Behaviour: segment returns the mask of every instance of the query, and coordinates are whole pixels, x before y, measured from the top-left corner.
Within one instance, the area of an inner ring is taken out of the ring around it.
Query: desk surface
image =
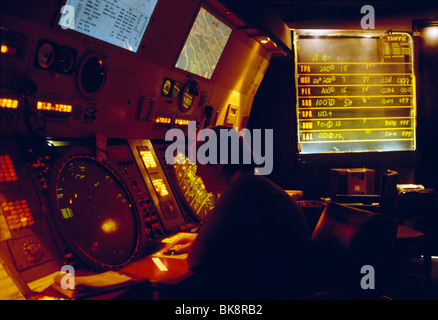
[[[121,273],[143,279],[148,279],[153,286],[165,285],[175,285],[189,277],[192,273],[188,268],[186,259],[178,259],[170,257],[169,258],[157,257],[152,255],[130,264],[126,267],[119,271]]]
[[[167,256],[160,254],[161,251],[152,254],[132,263],[125,267],[116,271],[139,280],[144,280],[157,290],[161,287],[175,286],[194,273],[189,270],[186,258],[187,255]],[[108,299],[113,299],[127,291],[131,287],[123,288],[123,287],[118,290],[110,292],[102,292],[102,294],[97,293],[97,295],[91,298],[107,300]],[[50,297],[62,298],[64,297],[50,286],[43,290],[34,298],[38,299],[45,296]],[[83,276],[96,274],[92,272],[86,272],[78,270],[76,274]]]

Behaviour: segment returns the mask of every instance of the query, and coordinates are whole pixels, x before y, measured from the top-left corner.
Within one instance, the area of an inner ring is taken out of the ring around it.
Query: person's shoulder
[[[231,191],[241,193],[241,192],[248,193],[254,195],[261,193],[271,192],[275,191],[278,192],[282,192],[282,189],[270,180],[264,176],[260,175],[250,174],[244,174],[239,177],[235,180],[234,180],[230,186]]]
[[[244,174],[235,180],[236,184],[240,185],[244,184],[253,185],[264,185],[274,187],[276,187],[276,183],[275,185],[271,180],[262,175],[250,174]]]

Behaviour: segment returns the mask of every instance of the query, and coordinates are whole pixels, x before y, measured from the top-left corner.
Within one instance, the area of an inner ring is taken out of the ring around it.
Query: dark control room
[[[438,300],[438,122],[438,1],[199,0],[15,0],[1,3],[0,162],[0,300],[149,300],[147,306],[164,301],[187,301],[169,308],[174,316],[267,315],[263,301],[379,300]],[[237,304],[201,308],[195,301],[243,301]]]

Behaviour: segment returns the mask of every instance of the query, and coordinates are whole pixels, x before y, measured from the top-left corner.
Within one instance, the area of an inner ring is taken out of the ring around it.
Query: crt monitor
[[[86,155],[75,155],[64,162],[61,167],[56,178],[56,204],[55,217],[64,239],[75,252],[79,253],[82,259],[89,265],[95,268],[104,269],[118,268],[127,264],[132,261],[138,252],[140,243],[141,227],[137,210],[130,193],[119,177],[110,167],[94,158]]]

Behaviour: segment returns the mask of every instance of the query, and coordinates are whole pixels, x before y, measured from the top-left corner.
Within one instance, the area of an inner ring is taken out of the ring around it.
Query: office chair
[[[396,233],[397,224],[395,220],[381,214],[339,204],[333,202],[329,202],[323,212],[311,237],[314,261],[314,288],[316,298],[329,299],[374,298],[382,296],[385,278]],[[361,287],[361,279],[365,276],[361,271],[363,266],[372,266],[375,272],[375,290],[366,290]]]
[[[394,212],[394,218],[399,222],[395,244],[395,248],[398,258],[408,258],[409,261],[413,258],[418,258],[423,254],[423,269],[427,280],[430,280],[432,267],[431,248],[431,235],[436,226],[437,200],[437,194],[435,190],[431,189],[426,189],[422,190],[413,190],[401,192],[398,196]]]

